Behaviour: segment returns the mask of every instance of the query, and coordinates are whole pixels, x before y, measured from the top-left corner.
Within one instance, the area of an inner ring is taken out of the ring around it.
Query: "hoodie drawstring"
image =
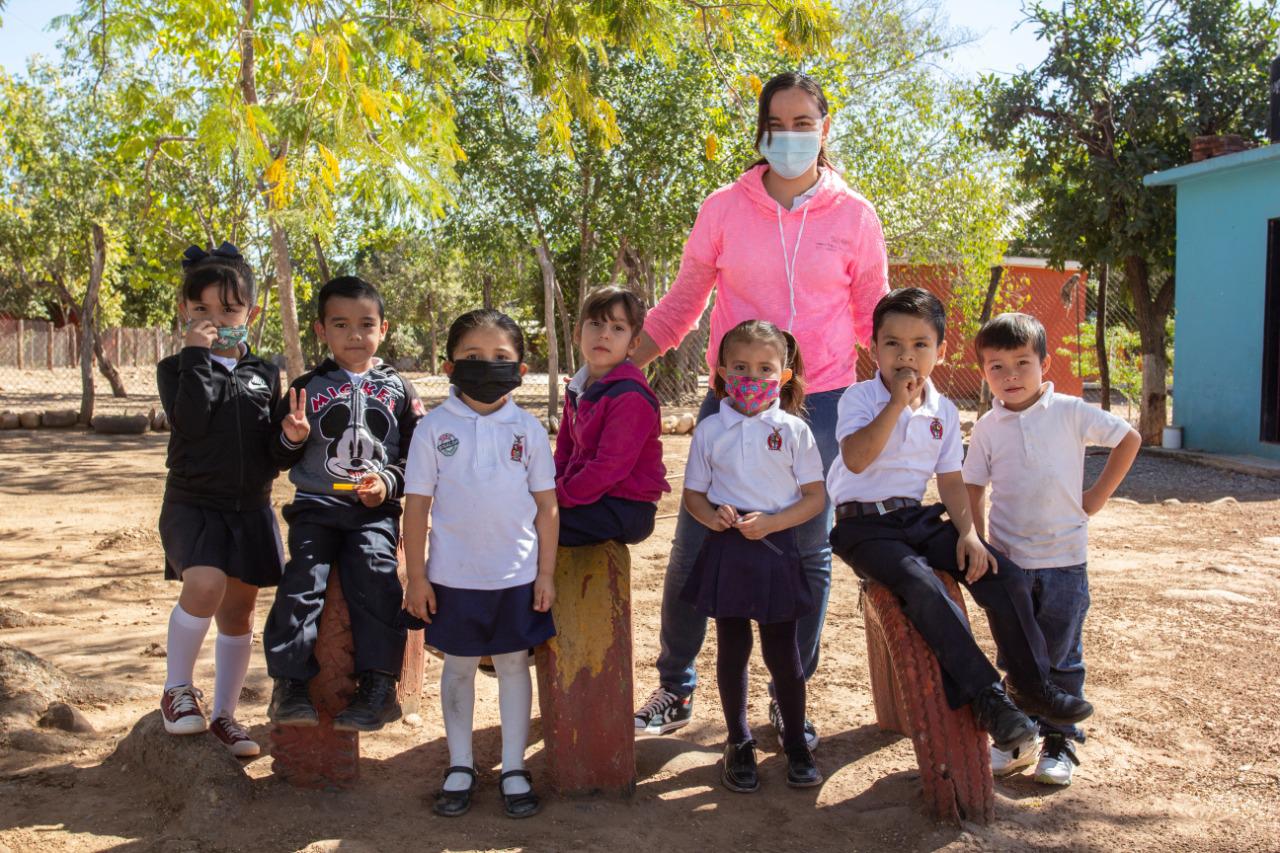
[[[796,313],[795,288],[795,268],[801,241],[807,219],[808,205],[804,206],[801,223],[790,259],[788,260],[781,205],[777,205],[776,210],[786,278],[789,287],[790,317],[786,329],[791,333]]]

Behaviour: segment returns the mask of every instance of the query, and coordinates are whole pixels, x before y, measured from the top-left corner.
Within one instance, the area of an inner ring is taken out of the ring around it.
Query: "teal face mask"
[[[821,133],[817,131],[790,132],[786,131],[775,131],[767,134],[761,139],[759,151],[766,159],[772,169],[785,179],[793,179],[801,176],[813,165],[817,158],[821,147]]]
[[[225,350],[237,348],[248,340],[248,325],[218,327],[218,335],[213,344],[212,349]]]

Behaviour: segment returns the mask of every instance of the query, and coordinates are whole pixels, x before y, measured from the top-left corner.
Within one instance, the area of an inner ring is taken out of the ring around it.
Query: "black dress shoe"
[[[735,792],[747,793],[756,791],[759,787],[759,781],[755,751],[756,742],[752,739],[736,744],[728,742],[725,746],[721,781],[726,788]]]
[[[319,716],[309,697],[309,682],[301,679],[277,678],[274,682],[271,700],[268,710],[269,719],[276,725],[310,727],[318,725]]]
[[[506,793],[504,783],[508,778],[517,777],[522,777],[532,786],[532,776],[527,770],[519,769],[502,773],[499,780],[499,786],[503,798],[505,815],[510,818],[518,819],[530,817],[538,813],[541,807],[540,798],[530,790],[524,793],[510,795]]]
[[[970,704],[979,726],[987,731],[996,747],[1006,752],[1029,747],[1038,735],[1038,726],[1012,702],[998,682],[982,690]]]
[[[356,694],[351,703],[335,717],[333,725],[336,730],[370,732],[379,730],[387,723],[397,720],[401,717],[401,708],[396,697],[396,679],[385,673],[371,670],[360,673]]]
[[[1079,722],[1089,717],[1093,712],[1093,706],[1082,698],[1072,695],[1051,681],[1047,681],[1036,691],[1024,691],[1010,683],[1008,690],[1010,697],[1024,711],[1048,722],[1059,725],[1067,725]]]
[[[787,784],[792,787],[803,788],[818,786],[823,782],[823,777],[817,767],[810,749],[805,744],[786,750],[787,764]]]
[[[439,816],[448,817],[457,817],[465,814],[470,808],[472,794],[477,786],[476,773],[474,768],[462,766],[453,766],[446,769],[444,776],[445,780],[454,773],[464,773],[470,776],[470,784],[467,789],[459,791],[446,790],[442,787],[437,793],[433,806],[433,812]]]

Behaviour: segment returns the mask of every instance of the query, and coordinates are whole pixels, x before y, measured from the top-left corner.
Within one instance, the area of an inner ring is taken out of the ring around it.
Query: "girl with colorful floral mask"
[[[714,383],[721,408],[697,425],[684,478],[683,504],[692,517],[710,530],[680,596],[703,616],[715,618],[717,631],[717,679],[728,732],[720,781],[731,791],[750,792],[759,788],[754,741],[746,721],[748,664],[752,646],[751,621],[758,623],[764,660],[773,680],[773,690],[783,721],[783,746],[787,760],[787,785],[807,788],[823,781],[805,739],[805,680],[797,638],[797,621],[818,606],[802,567],[796,528],[822,511],[825,499],[822,460],[810,428],[799,415],[804,403],[803,365],[794,337],[768,321],[748,320],[732,328],[721,339]]]

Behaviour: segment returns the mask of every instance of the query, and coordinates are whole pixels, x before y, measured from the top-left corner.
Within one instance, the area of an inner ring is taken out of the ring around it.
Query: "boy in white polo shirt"
[[[1062,723],[1077,722],[1093,712],[1088,703],[1061,690],[1049,680],[1046,647],[1033,611],[1028,578],[1016,565],[984,546],[974,528],[968,498],[960,473],[963,455],[957,409],[928,382],[933,367],[945,354],[945,308],[935,296],[919,288],[907,288],[887,294],[874,309],[871,353],[879,368],[874,379],[851,386],[840,399],[836,436],[842,457],[828,472],[828,493],[836,508],[837,523],[831,534],[832,549],[862,577],[884,584],[900,599],[905,613],[938,659],[949,704],[956,709],[968,703],[996,745],[1007,751],[1029,748],[1038,733],[1035,725],[1019,708]],[[997,671],[977,645],[963,616],[934,572],[945,571],[964,584],[985,612],[1009,674],[1009,690],[1019,705],[1006,694]],[[929,479],[936,474],[942,503],[926,507],[921,502]]]
[[[1052,681],[1071,694],[1083,698],[1082,624],[1090,602],[1086,570],[1088,517],[1102,508],[1128,472],[1140,448],[1141,436],[1126,421],[1070,395],[1055,393],[1052,383],[1042,381],[1049,364],[1045,330],[1040,322],[1027,314],[1005,313],[984,324],[974,341],[978,359],[994,398],[992,409],[975,424],[963,472],[976,528],[983,535],[985,490],[991,485],[991,509],[987,537],[991,544],[1028,572],[1036,617],[1047,644]],[[1084,740],[1078,727],[1040,720],[1040,732],[1044,739],[1035,773],[1036,782],[1067,786],[1079,761],[1071,742]],[[1003,776],[1017,771],[1037,760],[1035,747],[1011,751],[992,748],[992,772]],[[1083,491],[1084,450],[1089,443],[1114,448],[1093,487]]]

